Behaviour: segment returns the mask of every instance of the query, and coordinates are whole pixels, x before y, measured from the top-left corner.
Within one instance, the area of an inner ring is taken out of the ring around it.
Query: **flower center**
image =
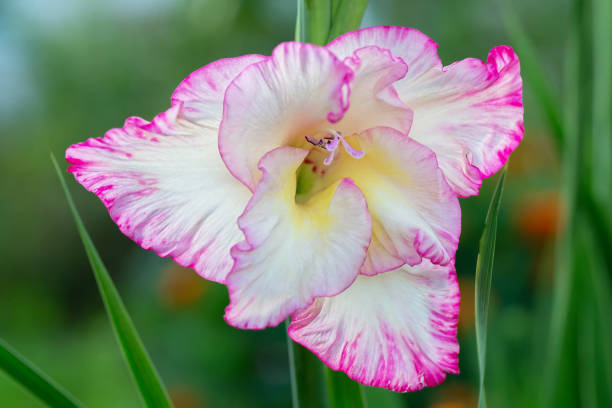
[[[305,160],[297,172],[296,202],[300,203],[304,203],[315,194],[337,181],[340,176],[337,172],[336,166],[329,167],[333,162],[335,157],[340,160],[336,153],[341,145],[348,156],[357,159],[364,157],[364,152],[353,148],[342,135],[340,132],[333,129],[328,129],[324,131],[319,131],[311,135],[305,135],[306,142],[314,146]]]
[[[334,158],[335,152],[339,145],[342,144],[346,152],[351,156],[358,159],[362,158],[365,152],[354,149],[342,136],[341,133],[332,129],[328,129],[324,137],[318,139],[312,136],[306,135],[305,138],[308,142],[315,146],[320,147],[330,152],[329,156],[324,160],[323,164],[327,166],[331,164]]]

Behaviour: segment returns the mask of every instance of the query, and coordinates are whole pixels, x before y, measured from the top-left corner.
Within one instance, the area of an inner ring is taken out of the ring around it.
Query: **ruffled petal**
[[[409,68],[405,76],[393,84],[401,100],[413,110],[414,115],[410,136],[433,150],[437,155],[439,164],[451,186],[459,196],[476,195],[484,177],[490,176],[502,167],[523,137],[522,83],[518,58],[510,46],[495,47],[490,53],[486,64],[476,59],[466,59],[444,68],[437,54],[437,44],[419,31],[411,28],[378,26],[362,29],[342,35],[330,43],[327,48],[340,58],[350,57],[358,48],[372,45],[387,49],[395,56],[401,58]]]
[[[392,84],[402,78],[408,70],[408,66],[400,59],[393,56],[388,50],[373,46],[357,49],[351,57],[345,58],[344,63],[351,67],[355,73],[350,95],[350,107],[343,118],[334,128],[342,133],[347,135],[377,126],[385,126],[392,127],[405,133],[409,132],[412,121],[412,111],[401,101]]]
[[[247,239],[232,249],[235,264],[227,280],[231,301],[225,316],[227,323],[240,328],[257,329],[276,325],[292,313],[311,304],[315,297],[337,294],[350,285],[358,274],[359,268],[364,261],[371,236],[371,222],[366,203],[361,191],[348,178],[336,183],[316,195],[305,204],[295,204],[296,171],[309,152],[303,149],[288,147],[280,147],[265,155],[260,162],[259,168],[264,174],[246,210],[239,220],[239,225]]]
[[[401,81],[395,85],[403,101],[415,111],[410,136],[434,150],[441,168],[450,184],[459,196],[468,196],[477,194],[483,178],[488,177],[500,169],[523,138],[523,120],[522,83],[518,58],[510,46],[498,46],[490,52],[487,63],[474,59],[466,59],[441,69],[433,69],[413,82]]]
[[[181,113],[183,117],[197,124],[217,129],[222,118],[223,100],[226,89],[230,82],[243,70],[250,65],[261,61],[267,57],[259,55],[246,55],[238,57],[218,60],[195,71],[182,81],[173,93],[171,100],[173,106],[182,102],[183,106]]]
[[[225,96],[223,118],[220,129],[219,146],[223,159],[233,175],[253,191],[261,175],[256,165],[264,154],[280,146],[287,145],[294,141],[302,142],[308,133],[326,127],[325,123],[334,123],[340,120],[348,108],[348,86],[353,74],[351,69],[344,64],[324,47],[293,42],[279,44],[269,58],[248,67],[229,85]]]
[[[349,32],[340,36],[328,44],[327,48],[335,54],[340,59],[351,57],[359,48],[374,46],[390,51],[393,56],[399,58],[408,66],[408,70],[403,77],[402,82],[410,82],[429,70],[443,67],[437,54],[437,44],[418,30],[412,28],[392,26],[376,26]]]
[[[412,265],[420,263],[422,258],[427,258],[436,264],[447,264],[454,259],[460,233],[460,209],[457,197],[447,183],[437,164],[435,154],[429,149],[394,129],[380,127],[367,130],[350,140],[365,153],[362,159],[355,159],[346,154],[340,154],[325,176],[336,179],[342,176],[352,178],[365,195],[373,222],[373,236],[367,259],[362,268],[362,274],[372,275],[394,269],[405,263]]]
[[[232,265],[229,249],[243,238],[236,221],[250,198],[250,192],[228,172],[217,150],[217,139],[215,130],[197,125],[182,118],[182,102],[177,102],[170,110],[157,116],[151,123],[139,118],[128,118],[123,128],[109,130],[104,137],[92,139],[69,147],[66,152],[66,160],[71,163],[69,170],[84,187],[98,196],[106,206],[111,216],[122,232],[144,248],[153,250],[163,257],[170,256],[179,264],[195,269],[201,276],[214,281],[223,282]]]
[[[437,385],[445,379],[446,373],[458,373],[458,356],[459,346],[456,338],[460,296],[453,264],[438,267],[425,260],[421,264],[412,267],[408,266],[371,277],[361,275],[347,290],[333,297],[319,298],[308,308],[293,315],[289,330],[290,337],[313,352],[332,369],[344,371],[351,378],[365,385],[381,387],[400,392],[415,391],[427,386]]]

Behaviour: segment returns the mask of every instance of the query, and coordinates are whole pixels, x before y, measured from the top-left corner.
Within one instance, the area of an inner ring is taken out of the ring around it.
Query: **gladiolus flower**
[[[174,92],[170,109],[149,121],[129,117],[122,128],[109,130],[105,136],[71,146],[65,155],[78,182],[101,198],[121,231],[142,246],[196,270],[202,277],[226,284],[231,298],[224,319],[236,328],[259,329],[276,325],[291,316],[290,337],[311,350],[333,370],[341,370],[360,383],[406,392],[441,383],[447,373],[458,373],[458,346],[456,336],[459,298],[454,262],[460,231],[460,209],[457,197],[477,194],[481,181],[501,168],[522,138],[522,90],[518,58],[510,47],[502,46],[492,49],[486,63],[471,58],[444,67],[437,56],[437,44],[415,29],[396,27],[373,27],[345,34],[324,47],[293,42],[279,44],[270,56],[250,55],[213,62],[189,75]]]

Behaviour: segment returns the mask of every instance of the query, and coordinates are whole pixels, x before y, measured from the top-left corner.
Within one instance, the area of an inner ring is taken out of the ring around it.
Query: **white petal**
[[[245,69],[228,87],[224,103],[224,115],[220,130],[219,145],[223,159],[232,173],[253,191],[261,175],[257,168],[257,163],[265,153],[296,140],[302,142],[309,132],[317,130],[341,119],[348,106],[346,98],[349,83],[352,77],[352,71],[325,48],[296,42],[281,44],[274,49],[272,56]]]
[[[466,59],[441,69],[433,69],[413,82],[401,81],[395,84],[401,99],[414,110],[413,126],[409,136],[429,147],[436,152],[440,166],[453,189],[461,196],[476,195],[483,179],[498,171],[523,138],[522,83],[518,58],[511,47],[499,46],[490,51],[487,64],[475,59]]]
[[[347,135],[360,132],[373,127],[382,126],[392,127],[404,133],[409,132],[412,121],[412,111],[401,101],[393,87],[393,83],[404,77],[409,67],[399,58],[395,57],[387,50],[372,46],[357,49],[351,57],[345,58],[344,63],[351,67],[355,73],[350,95],[350,106],[344,117],[334,128]]]
[[[431,150],[394,129],[379,127],[370,129],[351,139],[366,154],[359,160],[341,153],[333,166],[328,169],[325,176],[334,179],[341,177],[351,177],[363,192],[366,198],[373,222],[373,240],[361,273],[372,275],[400,267],[404,262],[413,265],[420,263],[423,257],[437,264],[446,264],[454,260],[460,233],[460,209],[457,197],[447,183],[438,166],[435,155]]]
[[[399,269],[371,277],[360,275],[347,290],[333,297],[319,298],[307,309],[293,315],[289,330],[290,337],[313,352],[332,369],[344,371],[349,377],[366,385],[381,387],[400,392],[420,390],[423,386],[433,386],[442,382],[447,373],[458,373],[458,354],[459,348],[456,337],[459,306],[459,290],[453,265],[442,266],[434,265],[425,260],[415,267],[405,266]]]
[[[404,27],[384,26],[376,26],[353,31],[340,36],[328,44],[327,48],[339,58],[343,59],[352,56],[355,51],[364,47],[374,46],[391,51],[393,56],[398,57],[408,66],[408,70],[404,77],[404,81],[410,82],[431,69],[442,66],[437,54],[437,44],[428,37],[416,29]]]
[[[318,296],[327,296],[341,292],[354,280],[365,257],[371,234],[371,223],[365,200],[360,190],[348,179],[342,180],[316,195],[306,204],[295,204],[296,171],[309,151],[290,147],[281,147],[265,155],[258,166],[264,174],[239,223],[247,240],[232,249],[235,260],[235,264],[227,280],[231,303],[226,310],[226,321],[236,327],[253,329],[276,325],[292,313],[307,306]]]
[[[159,115],[150,123],[138,118],[128,118],[123,128],[109,130],[103,138],[91,139],[72,146],[66,152],[66,158],[71,164],[69,170],[84,187],[98,195],[107,207],[111,216],[122,232],[146,249],[152,249],[161,256],[170,256],[181,265],[193,268],[204,277],[214,281],[223,282],[232,265],[229,249],[243,238],[236,221],[250,198],[250,191],[231,175],[220,158],[215,131],[192,123],[181,117],[181,106],[179,102],[168,111]]]
[[[459,196],[476,195],[483,179],[493,174],[505,164],[509,155],[521,141],[524,133],[523,123],[522,83],[518,58],[511,47],[501,46],[492,49],[486,63],[473,59],[467,59],[444,67],[437,55],[437,44],[419,31],[411,28],[397,27],[371,27],[344,34],[326,46],[340,58],[346,58],[361,47],[376,46],[389,50],[394,56],[402,59],[409,68],[405,76],[393,84],[401,99],[414,113],[410,136],[430,148],[436,153],[439,164],[451,186]]]
[[[222,118],[224,94],[229,83],[242,71],[248,66],[268,58],[260,55],[245,55],[239,57],[217,60],[193,72],[181,82],[174,92],[171,99],[173,105],[183,103],[181,114],[187,119],[204,127],[218,128]]]

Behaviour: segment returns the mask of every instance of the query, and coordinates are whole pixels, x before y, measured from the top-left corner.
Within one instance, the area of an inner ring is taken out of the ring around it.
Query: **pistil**
[[[341,143],[346,151],[350,156],[358,159],[364,157],[364,152],[353,148],[338,131],[332,129],[328,129],[328,134],[321,139],[317,139],[311,136],[305,136],[306,140],[313,145],[329,151],[330,153],[323,163],[323,164],[327,166],[331,164],[334,158],[336,150]]]

